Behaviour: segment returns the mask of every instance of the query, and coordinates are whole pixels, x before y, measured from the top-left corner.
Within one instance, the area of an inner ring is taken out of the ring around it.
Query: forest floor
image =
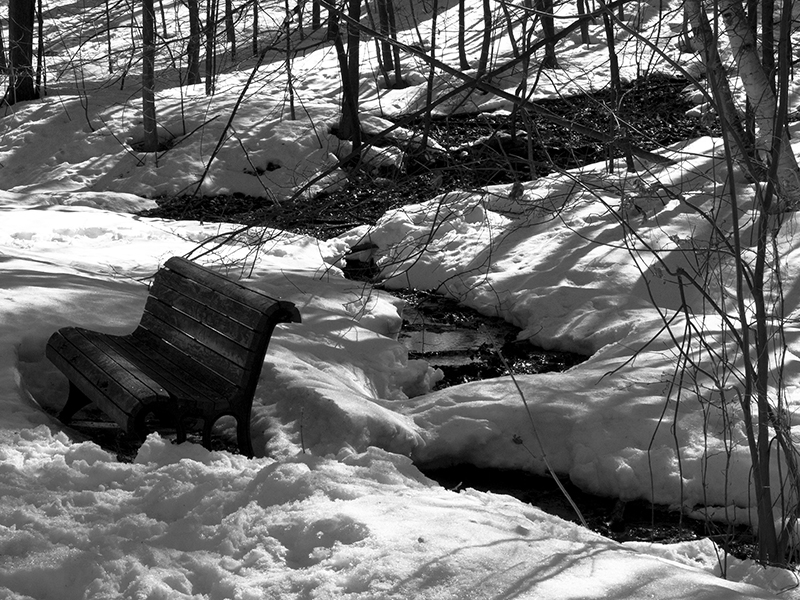
[[[143,212],[142,216],[178,219],[194,219],[209,222],[232,222],[255,226],[269,226],[327,240],[360,225],[375,223],[387,210],[424,201],[448,191],[476,189],[488,185],[525,181],[559,170],[564,170],[620,156],[606,144],[575,132],[548,120],[537,112],[523,111],[516,113],[485,113],[431,119],[429,134],[446,151],[409,154],[403,169],[387,171],[352,169],[346,186],[314,198],[268,204],[262,199],[237,194],[209,197],[183,196],[157,199],[158,207]],[[536,106],[558,117],[598,131],[612,131],[610,116],[625,124],[629,138],[639,148],[650,151],[680,141],[718,133],[714,124],[686,114],[694,105],[683,92],[689,83],[683,79],[654,75],[624,84],[619,110],[611,111],[612,94],[609,89],[579,96],[533,102]],[[410,128],[421,135],[426,123],[418,120]]]

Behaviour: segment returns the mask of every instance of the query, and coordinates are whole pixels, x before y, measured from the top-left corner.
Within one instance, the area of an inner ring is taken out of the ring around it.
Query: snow
[[[682,241],[701,234],[703,222],[676,198],[690,198],[700,206],[719,192],[726,173],[716,139],[697,139],[662,152],[673,161],[631,174],[597,165],[524,183],[521,195],[508,186],[452,193],[387,213],[374,228],[362,227],[329,241],[269,229],[136,217],[159,196],[193,189],[206,169],[202,194],[253,194],[268,203],[339,184],[345,176],[334,163],[350,149],[330,132],[337,113],[339,80],[334,52],[311,36],[293,65],[300,119],[289,120],[281,65],[267,60],[230,119],[252,62],[219,77],[216,96],[161,80],[158,95],[160,134],[174,146],[157,156],[134,153],[126,144],[141,138],[136,93],[103,84],[102,64],[85,63],[82,77],[72,73],[75,39],[56,44],[49,58],[54,81],[46,99],[16,105],[0,118],[0,412],[0,597],[12,599],[145,598],[149,599],[378,598],[703,598],[712,599],[800,597],[794,573],[728,557],[709,540],[671,544],[617,543],[503,494],[446,490],[420,473],[419,467],[463,463],[544,473],[548,465],[586,491],[628,500],[646,499],[691,511],[713,510],[730,522],[751,523],[748,448],[734,439],[724,473],[726,439],[697,403],[664,401],[675,378],[675,351],[659,333],[663,314],[681,306],[674,287],[659,277],[657,265],[632,259],[606,206],[625,207],[641,238],[670,251],[667,260],[678,265]],[[114,333],[132,331],[141,315],[150,276],[172,255],[185,255],[298,305],[303,323],[279,326],[270,344],[253,406],[254,459],[151,435],[128,464],[53,418],[65,400],[67,381],[44,356],[46,341],[56,329],[71,324]],[[350,247],[369,239],[388,286],[436,289],[521,327],[521,336],[545,347],[591,354],[588,360],[564,373],[498,378],[431,392],[442,374],[408,355],[397,339],[403,303],[389,295],[344,278],[340,266]],[[371,69],[374,45],[363,44],[362,89],[366,124],[375,129],[423,102],[427,69],[410,56],[404,67],[412,86],[403,90],[381,90]],[[599,88],[609,75],[604,45],[582,46],[574,33],[558,49],[564,69],[541,74],[536,97]],[[788,410],[798,404],[798,277],[790,267],[785,276]],[[438,56],[454,65],[454,4],[439,17]],[[796,217],[790,216],[780,245],[787,265],[797,264]],[[54,1],[50,25],[70,32],[82,14]],[[418,37],[407,10],[399,14],[404,42],[425,40],[432,23],[423,20]],[[622,59],[625,76],[634,77],[649,59],[639,45]],[[656,6],[641,2],[634,19],[642,29],[657,24]],[[505,109],[508,102],[486,93],[461,108]],[[476,60],[481,28],[474,27],[467,41],[471,58]],[[509,74],[494,83],[513,93],[520,77]],[[481,22],[480,3],[469,4],[469,22]],[[677,32],[678,10],[661,25]],[[695,60],[667,47],[675,59],[692,66]],[[442,76],[436,92],[448,91],[454,79]],[[77,96],[73,75],[90,85]],[[398,154],[375,153],[375,164]],[[103,52],[100,43],[81,52]],[[412,139],[403,129],[394,139]]]

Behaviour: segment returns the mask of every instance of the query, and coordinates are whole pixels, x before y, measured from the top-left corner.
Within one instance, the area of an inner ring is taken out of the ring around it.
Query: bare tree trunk
[[[298,0],[295,8],[295,12],[297,19],[297,30],[299,34],[300,40],[305,39],[304,27],[303,25],[305,9],[305,0]]]
[[[253,15],[252,38],[252,52],[254,56],[259,54],[258,42],[259,28],[259,18],[258,14],[259,10],[259,5],[258,0],[253,0]]]
[[[582,18],[580,24],[581,41],[583,44],[588,45],[590,44],[590,39],[588,25],[588,20]],[[579,17],[581,17],[586,14],[586,0],[577,0],[577,10]]]
[[[433,91],[435,76],[435,65],[434,61],[436,57],[436,38],[438,14],[439,5],[437,0],[432,0],[432,20],[431,29],[430,52],[431,63],[429,67],[429,74],[426,89],[426,109],[423,122],[423,136],[420,145],[423,152],[427,147],[432,117]]]
[[[294,92],[292,72],[291,34],[292,15],[289,4],[289,0],[284,0],[284,8],[286,13],[285,26],[286,45],[285,54],[286,54],[285,61],[287,77],[287,91],[289,100],[290,116],[290,120],[295,120],[296,116],[294,100]]]
[[[108,72],[113,73],[112,44],[112,33],[109,0],[105,0],[104,4],[105,8],[105,20],[107,35],[106,37],[108,58]]]
[[[198,0],[187,0],[189,19],[190,34],[187,46],[187,81],[188,85],[194,85],[201,82],[200,69],[200,43],[202,27],[199,13]]]
[[[327,27],[327,31],[326,36],[327,40],[335,40],[336,36],[340,35],[339,28],[338,16],[334,14],[331,10],[328,10]]]
[[[611,103],[612,111],[609,117],[610,127],[616,137],[621,137],[623,141],[627,141],[627,127],[624,118],[620,119],[620,113],[622,97],[622,89],[619,65],[615,45],[615,37],[611,11],[606,9],[602,15],[609,57],[611,85]],[[636,171],[632,155],[629,148],[629,144],[624,143],[627,170],[631,172]],[[613,171],[614,160],[613,155],[609,157],[609,170]],[[600,0],[600,6],[605,7],[605,0]]]
[[[38,95],[34,87],[33,66],[33,31],[35,11],[35,0],[10,0],[8,9],[9,19],[9,84],[5,99],[7,103],[12,104],[16,102],[36,99]]]
[[[397,45],[393,45],[392,49],[393,51],[395,75],[395,86],[399,87],[403,86],[402,70],[400,58],[400,50]],[[392,0],[388,0],[386,6],[389,25],[390,35],[392,39],[397,39],[397,28],[395,10]]]
[[[477,71],[476,78],[480,79],[487,71],[492,38],[492,31],[493,27],[492,18],[492,14],[490,0],[482,0],[484,33],[482,41],[481,49]]]
[[[225,27],[227,40],[229,45],[229,49],[232,59],[235,59],[236,53],[236,39],[233,15],[233,9],[232,0],[225,0]]]
[[[761,0],[762,25],[761,29],[762,39],[762,63],[770,81],[774,91],[775,62],[774,58],[775,54],[774,24],[774,0]]]
[[[312,0],[312,7],[311,26],[312,30],[316,30],[320,27],[321,23],[321,8],[320,4],[318,0]]]
[[[153,0],[143,0],[143,17],[142,21],[143,53],[142,89],[143,111],[144,142],[143,150],[147,152],[153,152],[158,150],[158,139],[156,127],[155,86],[154,64],[155,60],[155,13]]]
[[[458,52],[460,67],[463,70],[469,69],[469,63],[466,55],[465,46],[466,45],[465,36],[466,25],[465,20],[465,14],[466,10],[465,6],[466,0],[459,0],[458,7]]]
[[[781,212],[790,207],[795,207],[800,201],[800,170],[790,145],[788,135],[784,129],[776,130],[777,112],[778,102],[771,82],[765,70],[757,51],[755,37],[748,25],[746,16],[740,0],[719,0],[719,8],[737,65],[737,72],[742,81],[748,100],[753,107],[756,126],[756,150],[775,173],[778,201],[775,206],[768,207],[769,212]],[[774,149],[779,146],[780,150],[773,159]],[[777,164],[771,164],[773,160],[777,160]]]
[[[387,7],[387,3],[392,0],[376,0],[378,16],[378,31],[384,36],[388,38],[390,34],[389,20]],[[387,71],[394,70],[393,58],[391,46],[386,39],[380,40],[381,56],[383,63],[383,68]]]
[[[720,117],[727,125],[723,127],[723,133],[728,139],[728,145],[734,152],[740,148],[741,143],[747,139],[744,128],[735,106],[724,66],[718,51],[716,39],[707,16],[702,7],[700,0],[685,0],[685,18],[691,30],[692,35],[689,44],[691,48],[699,53],[705,66],[712,94],[715,95],[715,107]]]
[[[159,10],[161,18],[162,26],[162,30],[163,38],[166,39],[170,36],[167,27],[167,20],[164,7],[163,0],[158,0]]]
[[[374,40],[376,56],[379,71],[387,88],[391,88],[391,82],[383,54],[384,50],[388,52],[388,55],[391,61],[393,56],[391,52],[391,45],[381,36],[375,36]],[[381,25],[376,22],[372,11],[369,2],[365,2],[365,8],[370,25],[373,30],[379,31]],[[383,32],[383,37],[387,34]]]
[[[205,73],[206,76],[205,87],[207,95],[213,95],[215,88],[216,54],[216,24],[218,13],[218,0],[207,0],[206,42]]]
[[[0,18],[0,73],[5,73],[8,67],[8,63],[6,57],[6,52],[3,33],[3,22]]]
[[[44,26],[43,17],[42,0],[38,0],[36,17],[37,21],[37,60],[35,82],[35,92],[40,98],[44,93],[44,79],[46,76],[44,68]]]
[[[555,30],[553,14],[553,0],[536,0],[536,6],[541,14],[541,20],[545,42],[545,52],[544,59],[542,63],[542,68],[557,68],[559,67],[555,51],[555,45],[554,41],[555,34]]]
[[[358,114],[359,106],[359,53],[360,33],[358,27],[348,25],[347,32],[348,43],[346,53],[337,23],[335,42],[339,59],[343,86],[342,113],[339,130],[340,137],[352,141],[354,150],[360,148],[361,142],[360,122]],[[348,11],[349,17],[357,22],[360,20],[361,0],[348,0]]]

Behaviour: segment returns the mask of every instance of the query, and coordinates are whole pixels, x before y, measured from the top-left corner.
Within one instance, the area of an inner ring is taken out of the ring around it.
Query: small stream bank
[[[752,533],[747,529],[691,519],[668,507],[639,500],[629,502],[585,493],[562,477],[561,482],[580,511],[591,530],[619,542],[636,541],[668,544],[709,537],[733,555],[741,559],[754,558],[755,542]],[[580,519],[553,479],[518,470],[484,469],[468,465],[461,465],[452,467],[432,469],[420,468],[424,474],[446,488],[455,491],[471,488],[480,491],[509,495],[539,508],[545,512],[575,523],[580,523]]]
[[[568,370],[588,357],[569,353],[545,351],[517,338],[519,330],[501,319],[484,316],[452,299],[429,292],[416,290],[392,290],[392,294],[401,297],[406,303],[403,312],[403,326],[399,338],[409,351],[409,357],[423,359],[444,372],[445,376],[438,388],[505,375],[509,367],[514,374],[531,374]],[[628,502],[586,493],[563,478],[561,482],[581,512],[590,529],[619,542],[631,541],[673,543],[709,537],[737,558],[753,558],[755,548],[753,535],[747,528],[711,523],[685,517],[681,512],[640,500]],[[447,489],[458,491],[468,488],[489,492],[509,495],[569,521],[580,523],[580,519],[551,476],[541,476],[518,470],[488,469],[463,464],[445,468],[430,469],[419,465],[423,473]],[[500,359],[498,352],[504,357],[506,364]]]
[[[442,370],[445,376],[436,389],[463,383],[506,375],[510,371],[515,374],[532,374],[565,370],[586,360],[586,356],[566,352],[548,351],[535,346],[525,340],[517,340],[519,329],[497,317],[488,317],[460,304],[455,300],[428,291],[414,290],[391,290],[391,294],[401,298],[406,302],[403,312],[403,326],[398,339],[408,350],[409,358],[426,360],[431,366]]]

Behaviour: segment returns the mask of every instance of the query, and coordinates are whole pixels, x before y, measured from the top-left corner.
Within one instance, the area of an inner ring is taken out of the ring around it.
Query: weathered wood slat
[[[213,307],[218,311],[252,329],[256,329],[263,320],[265,315],[264,311],[238,297],[233,297],[226,295],[227,288],[214,287],[215,281],[202,282],[193,280],[179,272],[163,269],[154,279],[151,289],[158,285],[168,287],[208,305]]]
[[[58,350],[51,350],[47,356],[70,380],[80,387],[91,401],[98,404],[98,399],[105,397],[100,391],[91,377],[91,373],[86,374],[80,369],[81,365],[75,363],[70,360],[69,356],[62,356]],[[128,430],[128,424],[122,425],[125,421],[130,419],[130,415],[113,403],[109,402],[103,409],[105,413],[124,428]]]
[[[140,327],[131,334],[130,338],[143,351],[151,354],[156,360],[163,361],[166,368],[174,369],[181,377],[186,376],[199,381],[220,395],[228,397],[237,393],[241,388],[200,361],[198,357],[188,354],[181,349],[174,346],[146,328]]]
[[[145,373],[161,382],[164,387],[173,397],[191,399],[197,402],[210,402],[215,403],[226,398],[234,388],[229,386],[225,392],[216,390],[197,378],[195,374],[189,372],[173,362],[171,358],[162,355],[148,350],[130,336],[107,336],[107,343],[137,362]]]
[[[222,275],[179,257],[173,257],[164,264],[166,268],[218,291],[219,293],[236,300],[265,314],[270,315],[279,310],[295,308],[293,304],[278,300],[259,291],[232,280]]]
[[[63,372],[68,373],[70,377],[92,401],[99,405],[105,403],[102,408],[116,421],[128,429],[126,422],[146,405],[169,400],[168,392],[155,382],[145,376],[137,377],[125,368],[111,356],[98,349],[75,328],[69,328],[54,335],[47,346],[51,351],[48,356]]]
[[[85,334],[89,331],[78,328],[69,328],[60,336],[61,344],[56,340],[54,346],[61,352],[62,356],[69,356],[72,361],[89,359],[98,375],[97,381],[101,384],[97,386],[102,392],[105,386],[112,390],[119,388],[129,395],[137,397],[168,398],[168,392],[159,384],[146,375],[132,363],[119,354],[114,352],[109,353],[95,345]],[[120,408],[127,409],[127,405]]]
[[[252,354],[241,348],[226,348],[225,343],[215,337],[219,335],[188,317],[173,314],[178,311],[169,312],[157,301],[150,298],[146,305],[139,328],[148,330],[160,338],[168,342],[185,354],[193,356],[197,361],[235,385],[239,385],[245,373],[254,363]]]
[[[211,298],[200,298],[197,294],[189,296],[194,290],[187,286],[180,290],[176,290],[162,278],[155,282],[151,288],[151,295],[158,298],[160,302],[176,309],[240,345],[247,348],[252,347],[256,342],[260,334],[256,327],[260,325],[263,315],[232,300],[228,303],[237,309],[237,314],[225,314],[220,311],[221,306],[213,299],[213,291],[203,286],[196,286],[208,292]],[[242,321],[253,322],[252,326],[244,324]],[[249,316],[254,313],[258,316],[255,320]],[[245,312],[250,314],[246,316],[238,316]]]

